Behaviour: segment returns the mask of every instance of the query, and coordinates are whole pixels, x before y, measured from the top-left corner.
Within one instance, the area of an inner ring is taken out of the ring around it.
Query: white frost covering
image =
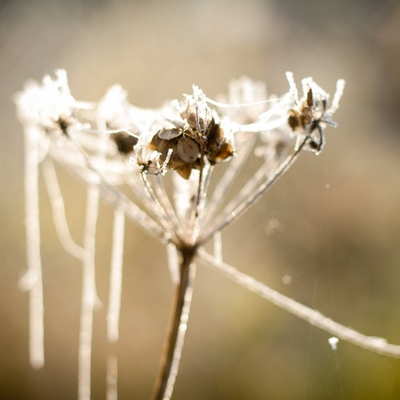
[[[71,236],[66,218],[64,201],[62,196],[53,162],[51,158],[46,158],[42,164],[42,170],[47,190],[49,195],[53,213],[53,218],[60,242],[66,251],[73,256],[81,260],[83,259],[84,252],[83,248],[75,243]]]
[[[28,270],[20,282],[20,289],[29,291],[29,316],[30,336],[29,340],[30,356],[31,365],[35,368],[41,368],[44,364],[44,324],[43,320],[44,316],[43,297],[42,270],[40,251],[39,201],[38,188],[38,164],[39,164],[37,135],[39,130],[33,125],[25,126],[25,213],[27,256]]]
[[[117,208],[114,212],[113,242],[110,279],[109,304],[107,319],[107,337],[110,342],[114,342],[118,341],[119,335],[119,324],[121,301],[122,282],[123,260],[124,241],[125,223],[125,216],[123,211]]]
[[[214,240],[214,255],[215,259],[219,262],[222,262],[223,258],[222,253],[222,235],[220,231],[219,231],[215,233],[213,238]]]
[[[95,182],[90,185],[87,190],[86,213],[84,235],[83,277],[82,294],[81,317],[80,324],[78,366],[78,400],[90,400],[91,386],[91,355],[92,349],[93,317],[94,309],[99,303],[97,296],[95,276],[96,229],[99,210],[100,189],[99,185],[100,177],[98,176]],[[98,167],[100,174],[104,167],[105,161],[105,154],[107,147],[107,139],[106,135],[100,135],[98,142],[97,154],[99,161]],[[103,121],[99,118],[97,122],[99,129],[105,129]]]
[[[87,195],[86,218],[85,222],[84,243],[85,254],[83,260],[83,274],[82,297],[80,326],[79,343],[79,351],[78,392],[78,400],[90,400],[91,364],[92,340],[93,316],[96,295],[95,282],[95,239],[99,200],[99,190],[97,186],[92,186],[88,188]]]
[[[170,243],[166,245],[167,251],[168,265],[172,283],[175,285],[179,284],[180,280],[180,278],[179,263],[177,250],[175,245],[171,243]]]
[[[235,158],[231,159],[229,166],[226,170],[222,179],[218,181],[217,185],[207,206],[206,215],[202,224],[205,228],[215,215],[225,198],[226,193],[231,186],[234,180],[245,163],[255,142],[256,138],[255,134],[240,133],[240,138],[236,142],[239,149],[240,145],[240,150]]]

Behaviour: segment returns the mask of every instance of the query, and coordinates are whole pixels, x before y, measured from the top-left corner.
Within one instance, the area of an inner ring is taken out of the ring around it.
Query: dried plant
[[[30,350],[31,364],[38,369],[44,365],[43,336],[43,303],[40,249],[38,179],[40,165],[51,201],[56,228],[61,242],[66,251],[81,261],[83,266],[82,306],[79,345],[79,400],[90,400],[91,349],[93,313],[97,299],[95,281],[95,236],[100,196],[115,206],[112,256],[107,324],[109,342],[117,342],[120,310],[125,217],[133,220],[148,234],[166,245],[171,278],[176,287],[172,316],[152,399],[170,399],[176,378],[189,316],[196,261],[209,266],[230,279],[286,310],[333,335],[336,347],[337,337],[378,353],[400,357],[400,347],[388,344],[384,339],[362,335],[279,293],[223,262],[221,232],[245,212],[291,167],[303,150],[320,154],[324,145],[324,129],[326,125],[336,126],[332,119],[344,90],[344,80],[339,80],[331,104],[328,95],[309,77],[302,81],[303,93],[300,99],[291,73],[287,73],[289,92],[280,98],[267,96],[264,84],[244,78],[231,82],[227,96],[218,102],[211,100],[197,87],[193,85],[193,93],[154,110],[142,109],[129,104],[124,90],[119,86],[112,87],[98,104],[76,101],[70,93],[66,72],[58,69],[55,79],[46,76],[41,84],[30,82],[22,92],[16,95],[19,117],[24,126],[26,149],[25,178],[28,270],[20,283],[21,288],[30,292]],[[62,197],[53,161],[58,163],[82,180],[87,188],[86,214],[83,245],[76,244],[70,235]],[[227,193],[239,172],[251,156],[261,157],[261,165],[244,187],[228,200]],[[117,399],[117,359],[113,354],[109,359],[107,399]],[[224,173],[211,185],[213,170],[225,163]],[[203,246],[210,240],[214,241],[214,254],[207,253]],[[132,198],[121,190],[124,186],[130,189]],[[167,184],[173,185],[169,192]]]

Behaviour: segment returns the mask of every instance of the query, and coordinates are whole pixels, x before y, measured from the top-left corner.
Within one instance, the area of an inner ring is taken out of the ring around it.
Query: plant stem
[[[171,379],[171,384],[169,381],[171,374],[177,374],[177,370],[172,372],[172,367],[174,359],[180,359],[180,354],[175,356],[175,352],[184,343],[178,344],[178,338],[180,331],[185,331],[186,327],[191,296],[189,300],[186,296],[188,290],[191,286],[190,272],[192,263],[197,253],[197,248],[194,246],[187,248],[181,248],[180,277],[180,281],[176,288],[172,312],[166,341],[164,346],[163,353],[161,358],[159,372],[155,384],[152,400],[162,400],[170,397],[165,397],[167,389],[170,394],[172,394],[174,379]]]
[[[200,246],[207,242],[217,232],[219,232],[251,207],[272,184],[273,184],[289,169],[299,156],[301,151],[306,143],[306,138],[292,154],[288,156],[284,162],[276,169],[274,173],[258,185],[257,189],[253,189],[253,183],[251,179],[246,186],[242,190],[227,206],[223,211],[220,217],[208,227],[197,242],[199,246]]]
[[[350,328],[340,324],[325,316],[319,312],[283,295],[251,277],[239,271],[233,267],[225,263],[206,253],[203,249],[199,249],[198,253],[199,259],[209,266],[215,269],[238,284],[255,293],[274,304],[313,325],[338,338],[354,344],[362,348],[391,357],[400,358],[400,346],[387,343],[385,339],[377,337],[364,335]]]

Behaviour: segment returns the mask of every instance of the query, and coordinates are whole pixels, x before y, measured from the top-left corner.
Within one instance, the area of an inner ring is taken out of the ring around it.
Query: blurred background
[[[130,103],[144,107],[157,107],[167,99],[179,98],[196,84],[211,98],[226,91],[229,80],[244,75],[267,82],[269,93],[283,94],[288,89],[284,71],[293,71],[298,82],[309,75],[327,91],[333,94],[337,78],[347,79],[345,94],[335,118],[340,126],[326,129],[327,146],[319,157],[307,152],[255,207],[227,230],[223,238],[224,260],[278,290],[365,334],[381,337],[400,345],[400,5],[398,1],[235,0],[171,1],[73,0],[0,1],[0,187],[0,400],[73,399],[77,396],[78,339],[81,283],[81,264],[64,252],[57,238],[44,185],[40,179],[41,218],[45,305],[45,368],[33,371],[28,362],[28,295],[19,291],[17,283],[26,268],[25,253],[23,177],[23,131],[17,120],[12,96],[28,78],[40,79],[58,67],[67,69],[73,96],[81,100],[99,100],[109,86],[118,82],[128,91]],[[336,353],[328,345],[329,336],[231,282],[205,266],[199,265],[189,328],[173,399],[284,399],[400,399],[400,361],[371,353],[340,341]],[[116,349],[119,359],[119,400],[150,398],[167,326],[173,291],[162,246],[131,223],[127,224],[120,341]],[[106,342],[106,307],[95,313],[93,350],[92,399],[105,399],[106,357],[110,350]],[[100,209],[97,262],[98,289],[100,298],[107,304],[112,208],[104,203]],[[86,189],[72,177],[58,168],[73,237],[81,242]]]

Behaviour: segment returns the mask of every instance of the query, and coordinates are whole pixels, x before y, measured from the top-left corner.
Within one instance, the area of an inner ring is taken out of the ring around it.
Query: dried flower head
[[[196,260],[200,260],[246,288],[339,338],[380,353],[400,357],[400,348],[378,339],[362,335],[280,294],[223,262],[221,232],[254,204],[293,164],[303,150],[310,150],[317,154],[321,152],[325,143],[324,132],[326,125],[336,126],[332,118],[343,92],[344,81],[340,80],[331,105],[328,96],[311,78],[303,79],[303,95],[299,100],[292,74],[288,73],[289,91],[281,97],[267,96],[265,84],[242,78],[230,84],[229,94],[220,102],[209,99],[197,86],[193,86],[193,93],[158,109],[144,109],[129,104],[126,92],[119,86],[112,87],[98,104],[78,102],[71,96],[65,71],[57,70],[55,80],[45,77],[42,84],[30,83],[16,98],[19,116],[25,128],[26,144],[26,224],[28,247],[28,271],[22,282],[25,289],[30,291],[31,363],[37,368],[44,364],[43,335],[43,312],[41,275],[38,177],[40,164],[51,201],[55,223],[61,242],[67,251],[82,262],[83,272],[82,306],[79,351],[79,400],[90,399],[91,346],[93,311],[98,301],[95,282],[95,236],[100,196],[115,206],[107,335],[110,342],[117,341],[122,281],[122,264],[125,218],[133,220],[149,234],[165,243],[171,277],[176,287],[176,299],[166,346],[155,390],[155,399],[170,399],[177,374],[190,308]],[[75,243],[70,234],[62,197],[53,161],[62,165],[82,180],[87,185],[87,197],[84,239],[82,244]],[[238,173],[253,153],[264,158],[261,166],[237,193],[228,198],[229,190]],[[225,161],[226,168],[211,186],[212,171]],[[203,245],[213,239],[215,251],[213,256],[204,252]],[[171,190],[166,190],[164,176],[172,172]],[[115,376],[116,358],[109,358]],[[84,120],[78,111],[83,108],[88,110]]]
[[[30,123],[34,123],[50,131],[60,131],[67,135],[67,127],[77,122],[76,115],[79,108],[90,108],[89,103],[77,102],[72,96],[69,89],[66,71],[58,68],[55,72],[56,79],[52,79],[48,74],[44,77],[41,85],[33,81],[27,83],[23,92],[18,93],[15,98],[18,105],[18,110],[21,121],[25,121]]]
[[[201,170],[204,166],[204,156],[211,165],[229,160],[234,154],[233,136],[231,135],[227,138],[220,123],[218,114],[208,106],[206,98],[200,89],[195,86],[193,88],[193,96],[186,95],[184,101],[179,104],[176,100],[173,104],[180,115],[174,115],[173,111],[170,116],[167,109],[164,112],[164,121],[158,128],[156,132],[147,146],[149,150],[157,151],[160,155],[160,159],[164,163],[168,160],[166,167],[175,170],[186,180],[190,177],[192,169]]]
[[[299,101],[296,89],[296,106],[289,111],[288,124],[297,137],[297,146],[306,139],[306,144],[305,149],[312,151],[318,155],[321,151],[325,142],[323,131],[326,124],[336,126],[336,123],[331,120],[332,116],[335,109],[333,104],[328,110],[329,95],[324,91],[310,78],[307,78],[302,81],[303,91],[303,97]],[[344,82],[340,80],[338,83],[338,92],[343,90]]]

